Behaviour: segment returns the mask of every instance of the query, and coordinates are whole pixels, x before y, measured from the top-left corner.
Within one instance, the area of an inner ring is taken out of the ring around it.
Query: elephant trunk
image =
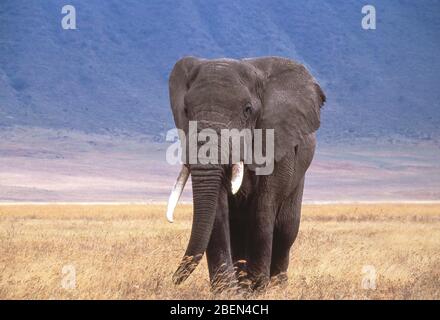
[[[194,214],[190,239],[184,256],[178,268],[173,276],[173,282],[178,285],[185,280],[196,268],[208,246],[216,215],[219,191],[221,187],[223,176],[223,171],[220,166],[194,165],[191,169],[193,196]]]

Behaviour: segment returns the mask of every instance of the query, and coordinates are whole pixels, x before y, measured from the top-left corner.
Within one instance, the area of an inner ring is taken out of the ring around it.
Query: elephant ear
[[[194,75],[194,71],[199,64],[200,60],[194,57],[184,57],[177,62],[174,67],[170,75],[169,82],[169,89],[170,101],[174,119],[176,127],[182,130],[186,133],[188,132],[188,120],[185,111],[184,97],[188,90],[191,79]]]
[[[320,125],[320,109],[325,102],[326,98],[322,90],[316,81],[304,66],[289,59],[276,57],[264,57],[266,58],[247,59],[246,62],[251,64],[263,73],[263,89],[261,94],[263,109],[255,127],[263,129],[274,129],[275,143],[274,147],[275,157],[275,161],[279,161],[284,155],[291,151],[308,135],[316,131]]]

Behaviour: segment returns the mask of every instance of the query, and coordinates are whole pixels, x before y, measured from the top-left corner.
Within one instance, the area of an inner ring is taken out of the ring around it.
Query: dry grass
[[[0,298],[11,299],[190,299],[234,298],[232,294],[215,296],[210,292],[207,268],[205,259],[185,283],[177,287],[172,284],[171,277],[183,254],[188,239],[191,222],[191,205],[181,205],[176,214],[177,222],[168,225],[164,216],[165,207],[161,205],[137,206],[112,205],[88,206],[75,205],[21,206],[0,206]],[[299,237],[292,250],[288,285],[283,287],[273,287],[253,298],[274,299],[440,299],[440,205],[412,205],[379,204],[375,205],[305,205]],[[362,289],[362,268],[367,265],[374,266],[377,276],[375,290]],[[76,288],[67,290],[61,285],[66,276],[61,272],[66,265],[72,265],[76,271]]]

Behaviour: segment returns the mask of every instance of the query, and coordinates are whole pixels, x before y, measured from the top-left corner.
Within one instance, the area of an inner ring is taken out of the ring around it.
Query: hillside
[[[168,100],[168,76],[175,62],[182,56],[193,55],[207,58],[224,57],[236,58],[273,55],[289,57],[305,63],[322,85],[328,98],[323,111],[317,153],[308,174],[304,199],[308,201],[343,201],[438,200],[440,187],[439,161],[440,153],[440,31],[440,1],[369,1],[377,10],[377,30],[367,32],[361,28],[362,4],[357,0],[323,1],[319,0],[239,1],[102,0],[69,1],[77,10],[77,30],[63,30],[61,9],[66,3],[60,0],[24,1],[2,0],[0,4],[0,201],[133,201],[166,200],[179,168],[170,166],[164,161],[167,144],[163,143],[165,133],[174,126]],[[189,186],[183,199],[192,199]]]
[[[322,84],[328,97],[319,138],[326,142],[356,137],[398,137],[430,140],[438,138],[440,131],[439,115],[440,83],[439,1],[368,1],[376,6],[378,18],[376,31],[366,31],[361,28],[361,4],[356,0],[342,1],[233,1],[70,1],[77,9],[77,30],[62,30],[61,23],[63,1],[50,0],[25,2],[1,1],[0,9],[0,127],[9,127],[15,125],[105,133],[125,132],[151,134],[160,139],[173,124],[168,101],[167,77],[176,60],[185,55],[208,57],[239,57],[274,55],[290,57],[305,63]]]

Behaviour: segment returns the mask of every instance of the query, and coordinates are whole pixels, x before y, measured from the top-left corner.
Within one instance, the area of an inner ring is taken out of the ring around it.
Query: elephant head
[[[218,132],[222,129],[274,129],[274,156],[275,164],[298,145],[304,137],[316,131],[320,124],[320,109],[325,100],[325,96],[317,83],[304,66],[289,59],[274,57],[238,60],[228,59],[206,60],[193,57],[185,57],[177,62],[170,75],[169,84],[171,105],[176,127],[187,135],[190,121],[197,121],[200,129],[208,128]],[[173,278],[175,283],[179,283],[186,279],[197,265],[207,248],[215,219],[219,194],[225,185],[236,190],[240,187],[241,178],[244,170],[242,162],[232,163],[222,165],[185,163],[170,197],[167,216],[172,220],[172,212],[190,174],[192,179],[194,214],[190,239],[183,259]]]

